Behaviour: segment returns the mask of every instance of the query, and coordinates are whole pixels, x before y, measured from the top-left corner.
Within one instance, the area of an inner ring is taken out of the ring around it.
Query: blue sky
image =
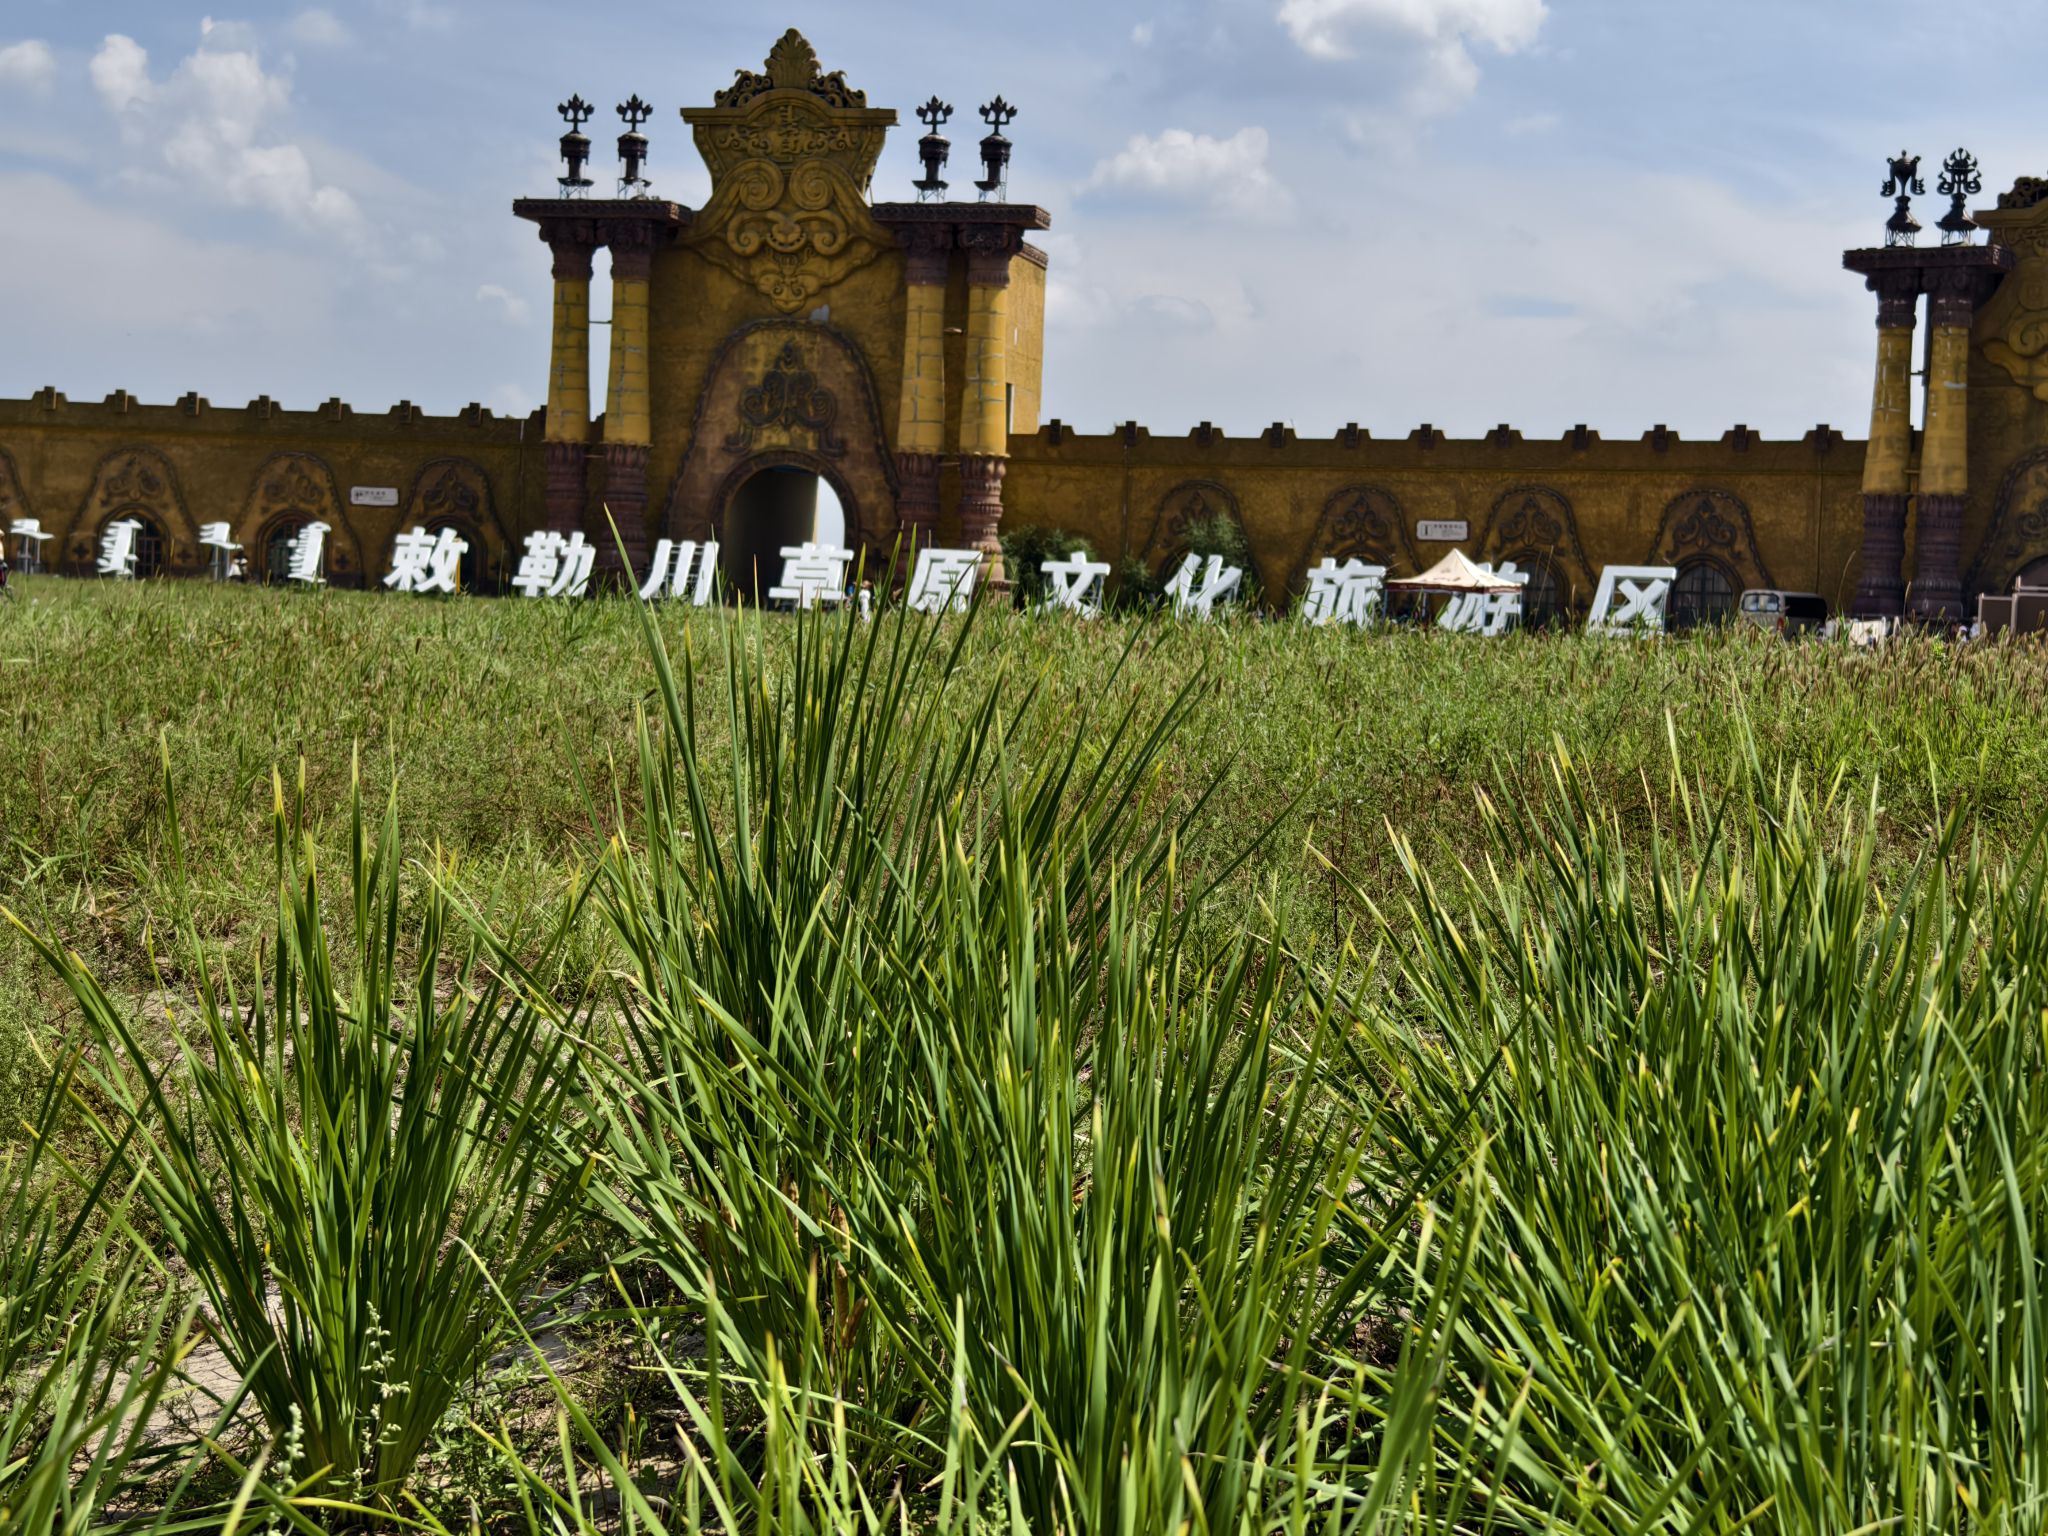
[[[635,0],[348,0],[210,10],[164,0],[3,0],[0,17],[0,396],[53,384],[79,399],[123,388],[156,402],[196,389],[220,405],[268,394],[284,403],[530,409],[545,391],[547,254],[509,201],[552,190],[557,101],[576,91],[608,110],[634,91],[654,103],[652,174],[659,194],[698,203],[708,185],[676,110],[700,104],[793,24],[854,84],[905,116],[876,177],[879,199],[911,197],[917,104],[934,91],[957,105],[955,181],[972,179],[973,105],[999,92],[1021,105],[1010,194],[1054,213],[1045,411],[1092,432],[1128,418],[1176,434],[1202,419],[1248,434],[1277,419],[1322,435],[1353,419],[1384,436],[1427,422],[1464,435],[1504,422],[1547,436],[1583,421],[1614,437],[1663,424],[1712,435],[1736,423],[1792,436],[1823,420],[1860,435],[1868,412],[1872,302],[1838,265],[1842,247],[1881,239],[1883,158],[1905,145],[1935,164],[1960,143],[1985,161],[1984,206],[2019,174],[2048,174],[2048,135],[2027,127],[2048,6],[1999,0],[1040,0],[1032,6],[800,0],[760,7]]]

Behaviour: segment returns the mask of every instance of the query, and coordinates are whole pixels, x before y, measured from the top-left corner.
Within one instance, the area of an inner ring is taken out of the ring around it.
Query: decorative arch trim
[[[142,445],[127,445],[104,453],[95,468],[93,478],[67,536],[68,560],[73,569],[90,569],[97,557],[96,543],[100,530],[117,515],[132,512],[148,517],[165,537],[164,565],[169,568],[191,568],[197,561],[198,529],[188,509],[175,466],[160,450]]]
[[[1522,557],[1541,558],[1561,582],[1560,605],[1573,610],[1591,601],[1598,577],[1584,550],[1571,500],[1560,491],[1546,485],[1528,484],[1509,487],[1494,500],[1479,547],[1478,560],[1495,563]]]
[[[364,563],[353,521],[344,514],[335,476],[324,459],[305,451],[281,451],[268,457],[253,476],[236,529],[236,538],[252,550],[265,549],[270,531],[282,517],[300,517],[329,523],[327,571],[336,585],[358,585],[364,578]]]
[[[416,473],[405,498],[404,509],[382,547],[383,566],[376,572],[366,572],[366,581],[391,569],[396,537],[416,526],[425,527],[444,519],[466,525],[483,543],[486,566],[503,566],[510,556],[513,541],[498,512],[489,473],[473,460],[459,456],[445,456],[425,462]]]
[[[1681,568],[1704,560],[1719,566],[1740,592],[1745,587],[1773,587],[1777,585],[1756,543],[1752,518],[1746,503],[1732,492],[1715,488],[1694,488],[1668,502],[1647,563]]]
[[[873,376],[859,347],[839,329],[821,322],[763,318],[737,327],[721,344],[705,372],[687,446],[673,476],[660,521],[661,536],[699,540],[718,538],[732,494],[752,471],[769,466],[801,467],[831,482],[846,514],[848,536],[879,556],[892,546],[897,530],[897,469],[888,446]],[[762,391],[770,374],[791,372],[786,353],[795,345],[801,370],[810,373],[803,411],[769,412]]]
[[[0,535],[4,535],[8,526],[17,518],[33,518],[35,514],[19,475],[18,466],[11,453],[4,448],[0,448]],[[54,532],[45,528],[44,533]]]
[[[1343,486],[1326,498],[1319,519],[1295,567],[1290,587],[1298,591],[1307,587],[1307,570],[1324,556],[1342,561],[1357,557],[1369,564],[1381,564],[1397,575],[1421,571],[1422,563],[1405,508],[1396,494],[1382,486],[1360,483]]]
[[[1266,584],[1235,494],[1223,483],[1205,478],[1181,481],[1163,494],[1156,505],[1146,541],[1138,548],[1140,561],[1162,575],[1186,553],[1186,531],[1197,521],[1213,516],[1225,516],[1236,525],[1246,544],[1251,569],[1248,575],[1263,588]]]
[[[1964,583],[1968,592],[2006,592],[2020,569],[2048,554],[2048,447],[2032,450],[2015,459],[2001,478],[1996,495],[1991,522]]]

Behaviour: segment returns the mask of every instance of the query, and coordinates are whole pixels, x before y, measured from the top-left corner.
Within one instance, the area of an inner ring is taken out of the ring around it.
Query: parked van
[[[1767,589],[1748,589],[1741,594],[1739,609],[1741,622],[1786,635],[1819,631],[1827,621],[1829,610],[1827,600],[1818,594]]]

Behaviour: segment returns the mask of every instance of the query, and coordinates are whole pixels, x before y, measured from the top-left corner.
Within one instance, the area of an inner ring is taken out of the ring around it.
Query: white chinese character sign
[[[912,610],[930,613],[965,610],[969,607],[982,556],[979,551],[926,548],[918,551],[916,563],[906,591],[905,602]]]
[[[24,573],[33,573],[41,568],[41,545],[53,536],[41,530],[38,518],[15,519],[10,525],[9,534],[14,546],[14,557]]]
[[[229,580],[233,570],[235,554],[244,547],[233,539],[230,524],[222,521],[202,524],[199,530],[199,545],[208,552],[211,576],[216,580]]]
[[[285,576],[289,582],[307,585],[322,585],[325,581],[323,567],[325,537],[331,525],[318,521],[305,524],[289,541]]]
[[[704,607],[714,598],[718,566],[719,544],[715,541],[674,541],[664,538],[657,541],[647,579],[639,589],[639,596],[650,601],[668,598],[685,599],[693,606]]]
[[[1043,605],[1047,610],[1073,613],[1079,617],[1092,619],[1101,613],[1104,582],[1111,569],[1109,563],[1089,560],[1079,552],[1066,557],[1042,561],[1040,569],[1047,578],[1047,595]]]
[[[766,593],[771,600],[795,603],[799,608],[808,609],[820,603],[835,604],[845,601],[846,573],[853,559],[852,551],[843,548],[806,541],[802,545],[782,547],[783,566],[781,582]]]
[[[1354,557],[1341,564],[1328,557],[1307,572],[1309,586],[1300,610],[1302,622],[1315,626],[1330,624],[1365,626],[1381,611],[1386,567],[1367,565]]]
[[[138,520],[130,518],[109,523],[102,532],[97,567],[98,574],[123,579],[133,579],[136,574],[137,558],[136,540],[142,526]]]
[[[396,591],[418,593],[455,593],[459,590],[461,559],[470,546],[453,528],[445,528],[432,533],[418,526],[397,535],[394,540],[391,569],[384,578],[383,585]]]
[[[1625,634],[1664,631],[1666,598],[1678,572],[1672,567],[1624,566],[1612,565],[1603,568],[1585,628],[1589,634]]]
[[[1206,621],[1213,617],[1216,606],[1237,596],[1242,590],[1243,569],[1226,565],[1221,555],[1209,555],[1205,563],[1200,556],[1190,553],[1164,590],[1176,617]],[[1202,580],[1197,585],[1198,572]]]
[[[580,531],[565,535],[550,531],[542,531],[526,535],[522,557],[510,584],[525,598],[578,597],[584,595],[594,566],[596,548],[585,541]]]
[[[1494,638],[1504,634],[1520,620],[1524,596],[1520,590],[1506,592],[1453,594],[1438,619],[1438,626],[1448,631],[1474,633]],[[1510,560],[1502,564],[1497,571],[1487,562],[1478,563],[1477,570],[1526,587],[1530,573],[1519,572]]]

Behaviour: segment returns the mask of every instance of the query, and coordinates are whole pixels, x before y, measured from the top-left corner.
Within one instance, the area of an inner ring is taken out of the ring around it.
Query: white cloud
[[[48,91],[55,78],[56,62],[53,52],[45,42],[31,39],[0,48],[0,83],[18,86],[40,95]]]
[[[1480,74],[1471,50],[1476,45],[1506,56],[1533,47],[1547,14],[1546,0],[1281,0],[1277,17],[1296,45],[1313,57],[1335,61],[1355,56],[1360,38],[1370,39],[1379,53],[1387,43],[1405,46],[1416,54],[1406,107],[1411,113],[1430,114],[1448,110],[1472,95]]]
[[[165,165],[185,183],[232,206],[264,210],[301,229],[339,236],[361,248],[370,242],[362,211],[347,190],[317,178],[304,147],[278,140],[272,125],[289,110],[291,88],[285,77],[268,72],[238,26],[214,24],[209,17],[202,25],[202,44],[163,82],[151,77],[147,52],[126,35],[109,35],[92,61],[91,74],[102,101],[120,120],[132,143],[155,145]]]
[[[523,325],[528,318],[529,306],[525,300],[500,284],[484,284],[477,289],[475,297],[479,303],[494,303],[500,306],[507,321],[514,325]]]
[[[90,62],[89,71],[95,89],[108,110],[118,114],[127,112],[147,100],[151,92],[146,51],[129,36],[111,33]]]
[[[1140,48],[1149,47],[1153,40],[1155,32],[1154,22],[1146,21],[1134,25],[1130,34],[1131,43]]]
[[[315,7],[301,12],[290,24],[287,32],[293,41],[307,47],[337,47],[345,45],[349,40],[348,30],[333,13],[323,8]]]
[[[1104,191],[1135,192],[1174,200],[1205,203],[1228,212],[1243,214],[1281,211],[1290,203],[1287,193],[1268,168],[1269,139],[1264,127],[1247,126],[1225,140],[1180,129],[1169,129],[1157,135],[1135,135],[1119,153],[1099,163],[1079,190],[1082,195]]]

